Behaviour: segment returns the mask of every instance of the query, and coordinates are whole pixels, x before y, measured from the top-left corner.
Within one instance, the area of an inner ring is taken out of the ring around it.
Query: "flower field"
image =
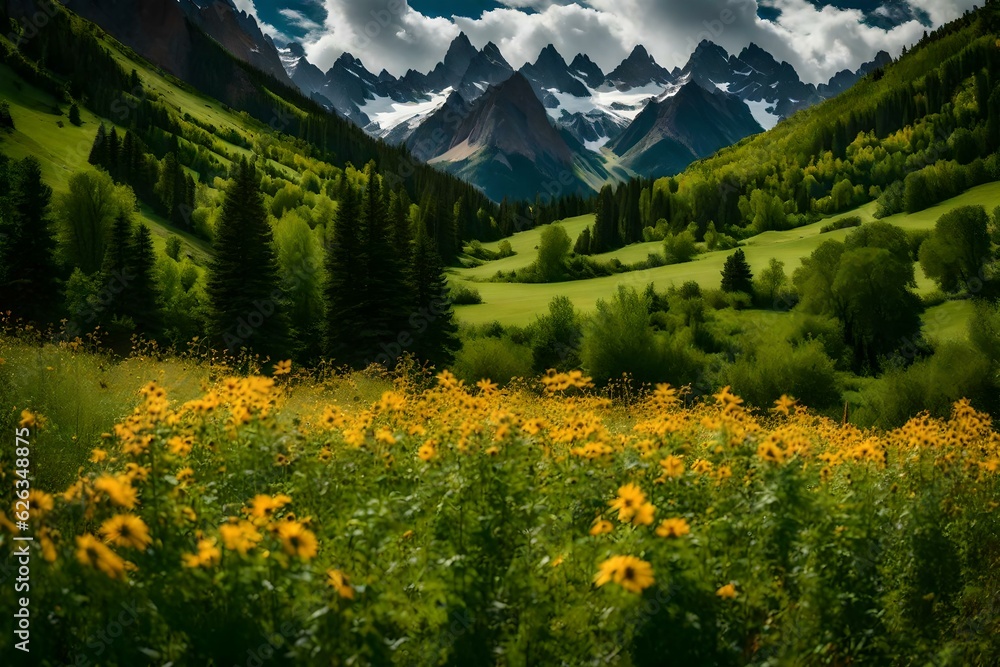
[[[376,400],[345,400],[282,363],[263,376],[237,377],[213,372],[194,399],[176,400],[158,382],[146,382],[111,430],[85,446],[88,460],[65,488],[33,488],[32,665],[489,665],[996,664],[1000,652],[1000,438],[988,417],[961,401],[948,421],[917,416],[896,432],[867,432],[820,417],[786,396],[768,414],[752,414],[728,389],[698,400],[668,386],[607,396],[580,374],[550,375],[501,390],[488,381],[466,387],[446,371],[433,378],[402,377],[385,386]],[[15,427],[31,429],[35,450],[45,448],[48,416],[30,406],[7,406]],[[14,459],[4,450],[2,484],[14,488]],[[8,512],[0,520],[4,544],[17,531]],[[7,632],[2,653],[13,653]]]

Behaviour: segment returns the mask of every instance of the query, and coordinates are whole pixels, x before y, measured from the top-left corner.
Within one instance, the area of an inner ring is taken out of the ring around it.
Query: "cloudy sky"
[[[732,0],[285,0],[233,0],[237,6],[254,14],[273,37],[302,42],[311,60],[324,71],[346,50],[360,58],[373,73],[385,68],[397,76],[412,68],[426,73],[442,58],[450,42],[463,30],[478,48],[493,40],[515,68],[531,60],[550,42],[569,60],[577,53],[586,53],[606,71],[613,69],[638,44],[643,44],[662,66],[683,66],[700,39],[709,39],[736,53],[752,41],[795,66],[804,80],[821,83],[843,68],[855,69],[882,48],[897,56],[903,46],[916,42],[925,30],[955,18],[981,0]]]

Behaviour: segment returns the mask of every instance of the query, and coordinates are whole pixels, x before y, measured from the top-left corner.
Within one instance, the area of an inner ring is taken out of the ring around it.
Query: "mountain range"
[[[307,94],[361,127],[370,135],[408,146],[420,158],[471,181],[493,198],[533,196],[540,183],[559,183],[561,192],[591,192],[606,180],[638,175],[651,177],[676,174],[692,162],[748,136],[770,128],[797,111],[839,94],[870,72],[892,61],[885,51],[856,71],[844,70],[821,86],[803,82],[793,66],[752,43],[735,56],[708,40],[700,43],[684,68],[664,69],[641,44],[617,67],[607,74],[584,53],[569,62],[550,44],[534,60],[515,71],[492,41],[478,51],[463,32],[452,42],[442,62],[425,75],[412,70],[398,78],[385,71],[375,75],[350,53],[343,54],[325,74],[309,62],[303,47],[294,43],[278,50],[291,80]],[[524,159],[541,161],[525,165]]]
[[[427,73],[411,70],[398,77],[384,70],[376,75],[351,53],[343,53],[325,73],[311,62],[301,44],[279,45],[230,0],[147,0],[125,13],[117,0],[65,0],[66,5],[170,73],[189,82],[203,77],[193,45],[203,33],[223,46],[228,52],[285,85],[296,87],[318,104],[352,122],[374,138],[409,148],[418,158],[468,180],[496,201],[506,197],[532,200],[538,194],[590,194],[609,181],[676,174],[690,164],[748,136],[770,128],[797,111],[843,92],[866,74],[892,61],[884,51],[856,71],[845,70],[820,86],[803,82],[794,68],[752,43],[735,56],[708,40],[699,44],[684,68],[664,69],[641,44],[619,65],[607,74],[584,53],[569,62],[551,44],[516,72],[492,41],[478,50],[463,32],[451,43],[442,61]]]

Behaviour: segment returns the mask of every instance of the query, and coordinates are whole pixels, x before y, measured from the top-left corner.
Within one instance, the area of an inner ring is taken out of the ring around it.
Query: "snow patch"
[[[771,104],[766,101],[756,101],[744,100],[750,110],[753,117],[765,130],[769,130],[775,127],[781,118],[770,110]]]
[[[377,125],[379,129],[373,133],[379,136],[384,136],[400,125],[406,123],[410,129],[416,129],[426,118],[434,113],[443,106],[453,90],[451,87],[433,95],[429,100],[410,103],[398,102],[386,97],[381,97],[367,101],[361,110],[372,122],[372,129]]]

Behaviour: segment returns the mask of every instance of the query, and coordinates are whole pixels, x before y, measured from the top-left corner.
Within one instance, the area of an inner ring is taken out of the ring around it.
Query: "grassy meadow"
[[[998,652],[1000,441],[989,418],[960,401],[948,419],[915,418],[899,430],[865,431],[821,417],[787,398],[758,413],[726,390],[699,400],[665,385],[646,392],[627,385],[600,392],[581,373],[553,374],[501,390],[490,382],[467,386],[445,371],[434,377],[411,371],[393,378],[367,374],[308,373],[286,365],[236,368],[206,354],[175,358],[144,352],[119,361],[76,345],[43,345],[24,333],[0,338],[0,396],[4,427],[30,429],[31,529],[36,537],[31,592],[36,615],[32,664],[312,664],[321,665],[616,664],[987,664]],[[15,461],[5,448],[0,464],[4,484],[16,479]],[[122,636],[102,632],[123,617],[133,626]],[[16,530],[4,512],[2,534]],[[10,633],[0,643],[9,656]]]
[[[485,324],[498,321],[502,324],[522,326],[534,321],[536,314],[544,311],[553,296],[566,296],[583,312],[593,312],[598,300],[610,298],[621,284],[641,289],[651,282],[659,292],[692,280],[705,289],[718,289],[725,260],[735,251],[703,252],[691,262],[578,281],[550,284],[535,284],[488,282],[497,272],[525,268],[535,262],[543,228],[537,228],[514,235],[509,240],[515,256],[452,271],[452,284],[468,284],[482,294],[483,304],[455,307],[459,320],[471,324]],[[843,241],[852,230],[846,229],[820,234],[822,227],[843,218],[858,216],[865,222],[872,222],[875,202],[856,209],[789,231],[764,233],[750,238],[741,245],[752,268],[759,273],[773,257],[783,262],[789,275],[825,240]],[[1000,201],[1000,181],[973,188],[954,198],[920,212],[886,217],[884,221],[908,231],[932,230],[941,215],[960,206],[981,205],[991,211]],[[662,242],[631,245],[614,252],[593,256],[598,261],[617,259],[626,264],[644,261],[650,253],[662,253]],[[556,223],[564,226],[571,239],[575,239],[586,227],[593,224],[593,216],[583,216]],[[934,283],[917,270],[918,293],[927,294],[935,289]],[[483,244],[483,248],[496,252],[499,243]],[[951,324],[957,332],[965,323],[957,320]],[[966,311],[954,306],[954,312],[960,315]]]

